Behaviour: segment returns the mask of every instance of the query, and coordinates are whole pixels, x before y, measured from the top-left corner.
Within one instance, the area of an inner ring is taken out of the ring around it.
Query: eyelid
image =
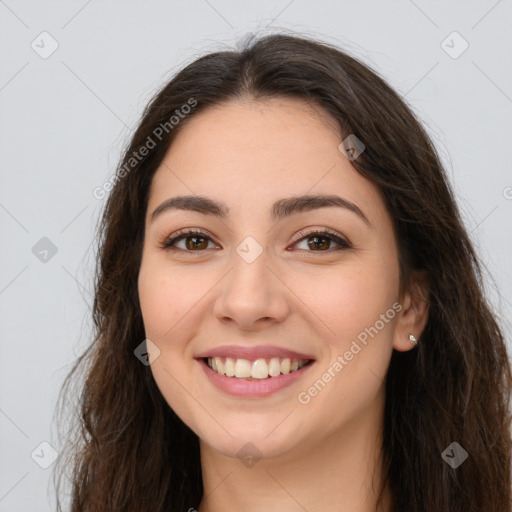
[[[307,238],[313,235],[324,235],[338,245],[338,249],[330,249],[326,251],[307,251],[299,249],[301,251],[318,255],[335,252],[342,249],[348,249],[353,247],[352,243],[345,236],[330,228],[329,227],[310,227],[301,229],[294,237],[291,246],[293,246]],[[194,251],[175,248],[173,244],[189,237],[195,237],[204,238],[219,246],[213,236],[206,230],[202,228],[188,227],[182,228],[171,234],[163,237],[159,242],[159,246],[165,250],[171,250],[175,249],[178,251],[190,253],[201,253],[207,250]]]
[[[308,227],[300,230],[295,238],[291,244],[295,244],[300,241],[309,236],[316,234],[324,234],[334,238],[339,238],[343,242],[352,248],[352,243],[342,234],[332,229],[325,227]],[[323,252],[328,252],[327,250]]]
[[[159,241],[159,246],[164,249],[171,249],[174,247],[165,245],[171,242],[175,243],[180,240],[186,239],[188,237],[202,237],[206,238],[216,245],[219,245],[215,241],[215,237],[209,233],[206,229],[202,228],[192,227],[185,227],[187,228],[182,228],[168,235],[164,235]],[[182,251],[185,252],[205,252],[203,251]]]

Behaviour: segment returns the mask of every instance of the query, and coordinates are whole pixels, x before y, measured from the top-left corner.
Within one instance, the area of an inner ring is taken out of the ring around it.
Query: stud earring
[[[409,334],[409,339],[414,346],[418,345],[417,344],[417,340],[414,336],[413,334]]]

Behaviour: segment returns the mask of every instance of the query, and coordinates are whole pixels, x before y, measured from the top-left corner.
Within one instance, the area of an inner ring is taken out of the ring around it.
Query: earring
[[[414,336],[413,334],[409,334],[409,339],[414,346],[418,345],[417,344],[417,340]]]

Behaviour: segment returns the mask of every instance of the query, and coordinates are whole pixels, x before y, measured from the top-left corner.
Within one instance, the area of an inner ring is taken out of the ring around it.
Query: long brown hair
[[[295,97],[319,106],[338,122],[342,138],[354,133],[365,145],[365,151],[352,163],[357,171],[379,187],[394,225],[398,243],[401,290],[409,286],[412,271],[423,271],[428,281],[429,318],[416,350],[393,353],[386,379],[386,400],[383,439],[384,486],[389,484],[396,512],[482,511],[511,512],[511,368],[502,332],[485,296],[481,265],[462,222],[449,181],[433,144],[407,104],[376,72],[334,46],[309,38],[278,34],[254,40],[240,51],[220,51],[200,57],[175,75],[149,103],[121,161],[98,228],[98,253],[93,310],[95,334],[92,343],[76,362],[63,384],[62,405],[73,376],[83,375],[75,418],[77,423],[59,463],[71,469],[71,512],[174,511],[198,508],[203,492],[198,438],[169,407],[157,387],[150,370],[133,355],[145,337],[137,289],[149,188],[154,174],[178,131],[198,112],[237,97]],[[455,441],[470,455],[456,470],[443,460],[442,453]],[[150,140],[156,143],[142,159],[133,159]]]

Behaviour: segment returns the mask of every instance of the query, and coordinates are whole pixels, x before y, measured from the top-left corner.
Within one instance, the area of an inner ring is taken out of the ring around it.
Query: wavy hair
[[[337,122],[342,138],[354,133],[367,148],[351,165],[379,188],[394,226],[398,245],[401,291],[409,287],[414,270],[423,272],[428,282],[428,321],[416,350],[393,352],[386,378],[386,396],[382,452],[384,473],[379,499],[387,484],[392,494],[393,512],[511,512],[511,366],[502,330],[485,295],[482,267],[460,215],[448,178],[432,141],[408,105],[376,72],[335,46],[309,38],[277,33],[250,41],[242,50],[217,51],[200,57],[179,71],[149,102],[119,164],[117,175],[97,227],[98,255],[94,278],[93,340],[77,360],[62,386],[59,410],[65,401],[76,404],[73,427],[60,462],[69,469],[71,512],[176,511],[199,507],[203,492],[198,438],[167,404],[153,379],[150,368],[134,357],[134,351],[145,338],[137,286],[144,236],[144,223],[152,178],[179,130],[198,112],[236,98],[296,97],[321,108]],[[466,461],[454,470],[440,455],[454,441],[470,453]],[[139,161],[133,157],[150,139],[158,143]],[[70,383],[80,377],[79,396],[70,398]],[[58,492],[64,472],[62,468],[57,487],[58,511],[62,510]],[[185,113],[175,126],[170,117]],[[194,108],[184,109],[192,100],[197,102]]]

